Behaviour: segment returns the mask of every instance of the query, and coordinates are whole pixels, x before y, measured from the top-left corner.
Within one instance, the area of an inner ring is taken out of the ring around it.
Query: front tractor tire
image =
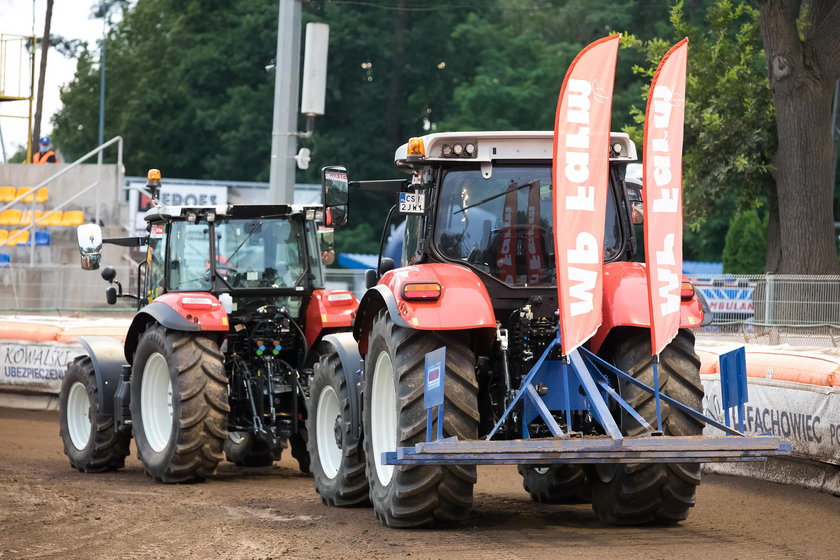
[[[103,414],[100,408],[94,368],[90,356],[84,355],[77,358],[69,364],[61,387],[59,404],[60,416],[60,433],[64,446],[64,453],[68,456],[71,466],[82,472],[93,473],[104,472],[124,467],[125,458],[129,453],[130,435],[116,431],[114,417]]]
[[[694,506],[696,489],[700,482],[700,463],[660,463],[656,464],[608,464],[592,466],[590,474],[593,509],[603,522],[618,525],[637,525],[651,523],[673,524],[686,519],[690,507]],[[702,410],[703,390],[699,375],[699,360],[694,351],[694,333],[687,330],[680,330],[676,337],[660,354],[659,382],[662,393],[696,410]],[[627,329],[602,353],[618,367],[649,386],[653,387],[653,359],[651,354],[650,331],[646,329]],[[689,436],[702,434],[703,423],[661,401],[661,413],[664,436]],[[655,428],[655,403],[653,395],[627,383],[619,383],[619,391],[623,398]],[[624,411],[621,418],[622,432],[629,436],[642,434],[643,428]]]
[[[421,331],[396,326],[385,309],[375,318],[370,334],[368,351],[365,362],[364,409],[364,446],[370,495],[376,515],[384,525],[402,528],[430,525],[436,522],[456,522],[465,519],[471,510],[476,473],[475,466],[453,465],[417,466],[411,465],[397,466],[382,464],[382,453],[426,441],[426,412],[424,408],[424,360],[426,353],[446,345],[444,438],[455,436],[462,440],[477,438],[479,420],[474,353],[454,333]]]
[[[308,448],[311,471],[314,478],[316,490],[325,504],[335,506],[349,506],[366,505],[368,501],[368,484],[365,472],[365,462],[358,437],[353,435],[354,421],[358,428],[359,418],[353,418],[350,401],[351,395],[348,383],[354,382],[343,369],[338,353],[334,349],[321,356],[314,368],[314,374],[310,387],[309,409],[307,418]]]
[[[145,331],[140,339],[134,359],[131,378],[131,414],[137,451],[146,473],[155,480],[167,483],[176,483],[201,481],[214,472],[222,456],[223,444],[227,437],[227,418],[229,410],[226,377],[223,364],[223,356],[215,341],[198,333],[187,333],[169,330],[159,325],[154,325]]]

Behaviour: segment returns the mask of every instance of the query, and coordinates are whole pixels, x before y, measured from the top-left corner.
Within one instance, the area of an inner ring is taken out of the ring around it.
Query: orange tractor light
[[[147,174],[147,181],[152,182],[152,181],[159,182],[160,182],[161,178],[161,174],[160,170],[156,169],[150,169]]]
[[[436,300],[440,298],[442,288],[440,284],[436,282],[432,282],[430,283],[408,283],[403,286],[402,291],[402,297],[406,300]]]
[[[412,157],[425,157],[426,155],[424,142],[422,138],[414,137],[409,139],[407,150],[407,156]]]

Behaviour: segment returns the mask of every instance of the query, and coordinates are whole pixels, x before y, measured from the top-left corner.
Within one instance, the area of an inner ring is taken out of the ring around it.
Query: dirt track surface
[[[480,467],[473,514],[467,522],[450,528],[426,530],[391,530],[380,525],[369,508],[337,509],[322,505],[310,478],[299,473],[291,457],[262,469],[247,469],[221,464],[218,475],[202,485],[157,485],[145,476],[133,450],[124,471],[95,475],[73,471],[62,452],[56,413],[0,409],[0,558],[163,558],[194,559],[217,558],[243,559],[260,558],[454,558],[458,560],[532,558],[678,558],[717,559],[836,558],[840,542],[840,497],[748,479],[706,474],[698,491],[697,504],[686,521],[675,527],[614,528],[600,525],[587,505],[547,506],[534,503],[523,490],[515,467]]]

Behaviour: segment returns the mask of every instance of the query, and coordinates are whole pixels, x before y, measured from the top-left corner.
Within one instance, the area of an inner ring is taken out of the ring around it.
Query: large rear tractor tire
[[[159,482],[176,483],[201,481],[214,472],[223,457],[222,448],[227,436],[227,418],[229,410],[227,391],[227,379],[223,364],[223,356],[216,342],[201,334],[172,331],[155,324],[141,336],[133,362],[131,381],[131,414],[138,455],[148,475]]]
[[[335,506],[355,506],[368,504],[368,484],[365,472],[365,460],[359,445],[359,437],[353,435],[353,422],[359,423],[359,418],[353,419],[348,383],[356,381],[349,379],[335,349],[320,357],[319,363],[314,365],[314,374],[310,388],[309,410],[307,420],[308,448],[316,489],[325,504]]]
[[[549,504],[567,504],[582,503],[591,501],[586,474],[582,466],[574,464],[560,464],[549,466],[537,466],[519,465],[518,470],[523,479],[523,486],[534,501]]]
[[[100,409],[94,368],[90,356],[84,355],[77,358],[69,364],[61,387],[59,404],[60,414],[60,433],[64,446],[64,453],[68,456],[71,466],[82,472],[94,473],[114,470],[124,467],[125,458],[129,453],[131,435],[115,431],[115,417],[104,415]]]
[[[668,463],[664,464],[606,464],[593,466],[590,473],[593,509],[603,522],[620,525],[636,525],[656,522],[670,524],[686,519],[690,507],[694,506],[696,489],[700,482],[700,463]],[[694,334],[687,330],[680,330],[676,337],[660,354],[659,382],[662,393],[696,410],[701,410],[703,391],[699,375],[699,360],[694,351]],[[653,360],[651,355],[650,332],[646,329],[627,329],[603,354],[612,360],[616,366],[649,386],[653,386]],[[661,412],[664,435],[687,436],[702,434],[703,423],[661,401]],[[628,383],[619,383],[619,393],[655,428],[655,401],[652,395]],[[621,420],[624,435],[637,435],[643,431],[642,427],[624,411]]]
[[[479,418],[474,354],[454,333],[419,331],[396,326],[385,309],[375,318],[369,338],[369,350],[366,357],[363,405],[364,446],[371,500],[376,514],[382,523],[391,527],[417,527],[439,522],[456,522],[465,519],[471,510],[476,473],[475,466],[452,465],[436,466],[395,466],[383,464],[382,453],[426,441],[426,413],[424,407],[424,354],[446,345],[444,438],[455,436],[462,440],[477,438]]]

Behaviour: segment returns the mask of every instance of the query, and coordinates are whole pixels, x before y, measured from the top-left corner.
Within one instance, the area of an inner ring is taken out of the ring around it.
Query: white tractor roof
[[[498,160],[552,160],[554,131],[483,131],[479,132],[450,132],[430,134],[420,137],[424,142],[426,158],[409,158],[407,154],[408,144],[404,144],[395,152],[395,163],[399,166],[408,162],[430,161],[439,162],[464,161],[490,162]],[[637,157],[635,145],[626,133],[612,132],[610,136],[610,145],[621,144],[621,152],[617,155],[611,155],[611,161],[635,161]],[[450,147],[460,143],[463,147],[469,143],[475,144],[475,157],[443,157],[443,149],[445,145]]]

